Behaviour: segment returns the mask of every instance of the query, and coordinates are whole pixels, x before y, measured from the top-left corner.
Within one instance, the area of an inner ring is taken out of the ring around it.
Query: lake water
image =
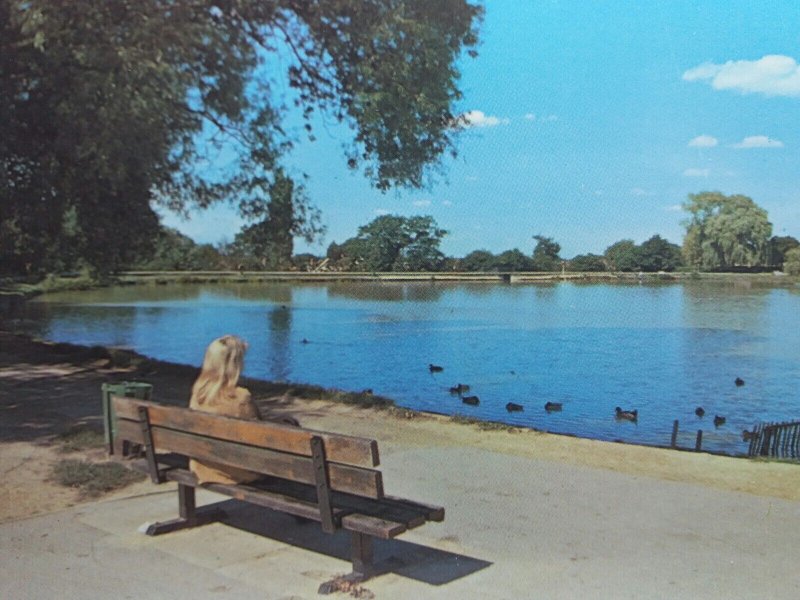
[[[355,391],[369,388],[405,407],[446,414],[459,414],[592,438],[661,445],[669,444],[673,419],[680,419],[679,445],[693,447],[697,429],[704,429],[704,448],[732,453],[746,451],[740,432],[760,421],[800,418],[800,289],[693,282],[680,284],[622,285],[564,283],[527,285],[417,283],[241,284],[138,286],[45,296],[27,305],[15,328],[53,340],[127,347],[159,359],[199,365],[207,342],[225,333],[239,334],[250,343],[244,374],[265,379],[309,383]],[[468,407],[448,390],[458,383],[469,384],[481,405]],[[639,410],[638,423],[615,420],[614,407]],[[563,411],[548,414],[543,407],[547,401],[563,403]],[[507,413],[508,401],[525,406],[522,412]],[[726,416],[727,424],[715,429],[713,415]],[[429,363],[443,366],[443,372],[430,373]],[[698,405],[706,409],[704,419],[694,415]],[[738,376],[747,382],[743,387],[733,384]]]

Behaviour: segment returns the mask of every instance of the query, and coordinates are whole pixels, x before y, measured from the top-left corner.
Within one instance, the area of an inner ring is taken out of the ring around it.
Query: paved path
[[[695,598],[795,600],[800,597],[800,503],[496,453],[479,448],[397,448],[385,459],[387,491],[447,506],[445,523],[427,525],[391,542],[377,543],[377,557],[385,573],[364,584],[377,598],[486,599],[550,598]],[[173,517],[176,506],[175,493],[154,485],[152,495],[88,504],[58,513],[0,525],[0,599],[201,599],[206,598],[315,599],[318,584],[349,569],[347,535],[327,536],[314,524],[298,525],[295,520],[207,493],[200,494],[199,502],[222,502],[230,514],[227,522],[150,539],[136,530],[145,522]]]

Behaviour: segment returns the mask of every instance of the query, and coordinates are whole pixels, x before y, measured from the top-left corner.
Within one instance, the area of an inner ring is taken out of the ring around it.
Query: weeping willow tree
[[[772,225],[768,220],[767,212],[747,196],[739,195],[726,196],[718,192],[704,192],[697,194],[690,194],[683,207],[691,215],[685,223],[686,231],[683,246],[684,258],[689,265],[702,270],[723,270],[735,267],[753,267],[767,264],[770,238],[772,231]]]
[[[459,120],[452,107],[461,96],[457,63],[463,52],[474,54],[482,8],[463,0],[57,0],[0,0],[0,260],[7,271],[36,271],[79,259],[100,269],[114,268],[139,251],[158,227],[153,202],[181,212],[226,200],[248,218],[264,216],[277,169],[297,138],[282,126],[289,111],[300,110],[306,135],[313,139],[315,111],[350,126],[353,135],[345,144],[346,162],[380,189],[421,186],[442,155],[454,152]],[[236,156],[227,169],[211,169],[213,156],[222,148]]]

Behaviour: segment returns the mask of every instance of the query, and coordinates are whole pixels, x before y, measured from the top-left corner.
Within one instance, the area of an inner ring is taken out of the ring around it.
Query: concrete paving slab
[[[3,558],[0,579],[0,597],[9,600],[59,599],[68,600],[148,599],[157,600],[195,600],[205,598],[228,598],[264,600],[263,590],[207,569],[194,566],[151,547],[137,547],[87,525],[80,520],[80,513],[86,507],[0,525],[0,554]]]
[[[695,598],[795,600],[800,597],[800,571],[796,567],[800,503],[498,453],[478,448],[399,449],[384,461],[388,492],[444,505],[448,509],[444,523],[429,524],[390,541],[376,542],[376,558],[381,574],[363,585],[380,598],[480,599],[553,598]],[[177,493],[171,492],[94,503],[59,513],[0,525],[0,551],[4,557],[0,593],[1,598],[215,598],[314,598],[320,583],[348,571],[349,538],[345,531],[326,536],[315,523],[300,524],[290,517],[209,493],[200,495],[200,503],[218,502],[228,514],[223,523],[151,538],[136,531],[143,522],[174,517]]]

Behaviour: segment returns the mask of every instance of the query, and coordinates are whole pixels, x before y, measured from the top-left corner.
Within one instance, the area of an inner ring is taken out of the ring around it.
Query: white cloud
[[[473,110],[462,114],[466,127],[491,127],[501,125],[506,125],[510,123],[509,118],[501,118],[494,116],[487,115],[483,112],[479,110]]]
[[[442,203],[443,205],[448,207],[453,205],[453,202],[449,200],[446,200],[442,201]]]
[[[732,146],[735,148],[741,149],[760,148],[780,148],[785,145],[779,140],[772,139],[764,135],[757,135],[755,136],[747,136],[740,142]]]
[[[374,215],[381,216],[391,214],[392,211],[382,208],[378,208],[373,211]]]
[[[466,179],[466,181],[473,182],[477,181],[480,179],[476,176],[467,176]]]
[[[688,146],[693,147],[713,147],[718,145],[718,139],[712,136],[703,134],[705,135],[700,135],[692,139],[688,144]]]
[[[413,206],[418,207],[427,207],[431,205],[431,201],[427,199],[419,199],[421,200],[416,200],[412,202]]]
[[[707,169],[693,168],[687,168],[683,173],[684,176],[689,177],[708,177],[710,173],[710,169],[706,168]]]
[[[642,188],[637,187],[632,189],[631,189],[630,193],[634,196],[643,197],[648,196],[652,196],[653,194],[652,192],[648,192],[648,191]]]
[[[542,116],[538,116],[534,113],[526,113],[523,118],[529,121],[535,121],[543,123],[546,122],[552,122],[558,120],[558,116],[553,114]]]
[[[708,81],[713,88],[719,90],[734,90],[743,93],[759,93],[769,96],[800,96],[800,67],[794,58],[783,55],[767,55],[758,60],[752,61],[745,60],[728,61],[723,64],[718,64],[707,62],[686,71],[682,78],[687,81]]]
[[[683,210],[683,209],[682,205],[678,204],[666,206],[664,210],[671,212],[679,212]]]

